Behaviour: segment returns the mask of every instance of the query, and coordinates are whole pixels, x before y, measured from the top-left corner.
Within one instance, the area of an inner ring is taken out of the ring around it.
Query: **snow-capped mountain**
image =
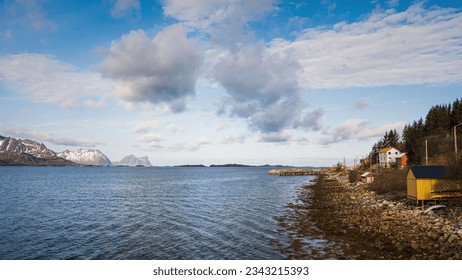
[[[48,159],[51,158],[56,157],[56,153],[48,148],[42,143],[41,143],[27,139],[24,140],[7,137],[0,136],[0,151],[14,153],[19,154],[23,153],[35,156],[35,157]]]
[[[147,167],[151,166],[151,164],[147,156],[139,157],[139,158],[133,155],[127,155],[129,156],[125,156],[121,161],[115,162],[114,161],[113,165],[132,166],[143,166]]]
[[[79,164],[84,165],[91,165],[102,166],[111,165],[111,161],[101,151],[94,149],[79,149],[75,151],[71,151],[67,150],[58,154],[52,150],[47,148],[44,144],[32,140],[26,139],[25,140],[8,137],[0,136],[0,165],[75,165]]]
[[[79,150],[71,151],[68,150],[58,153],[57,156],[62,158],[79,164],[86,165],[104,166],[111,165],[111,161],[109,160],[107,156],[100,151],[96,149],[77,149]]]
[[[27,139],[23,140],[9,137],[0,136],[0,165],[75,165],[74,163],[58,157],[56,153],[52,150],[47,148],[43,143],[41,143]]]

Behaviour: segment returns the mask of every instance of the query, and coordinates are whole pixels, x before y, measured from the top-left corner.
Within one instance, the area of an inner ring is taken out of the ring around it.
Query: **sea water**
[[[296,200],[298,190],[313,177],[283,177],[266,174],[269,168],[259,167],[155,167],[149,168],[129,167],[0,167],[0,259],[175,259],[281,259],[285,257],[277,248],[285,239],[275,217],[283,215],[286,206]]]

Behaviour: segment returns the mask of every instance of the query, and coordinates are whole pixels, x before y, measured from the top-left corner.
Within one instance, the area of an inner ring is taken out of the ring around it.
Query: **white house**
[[[387,148],[381,149],[379,152],[379,162],[380,166],[385,167],[390,167],[391,162],[392,163],[396,163],[396,159],[402,155],[402,154],[400,151],[393,147],[389,147]]]

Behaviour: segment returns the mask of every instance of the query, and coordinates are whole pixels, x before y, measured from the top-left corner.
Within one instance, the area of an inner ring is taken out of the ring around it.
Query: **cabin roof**
[[[411,166],[410,169],[415,177],[416,178],[430,178],[441,179],[445,177],[445,167],[443,166]]]
[[[366,172],[362,174],[361,173],[361,177],[366,177],[370,175],[372,176],[372,173],[370,172]]]

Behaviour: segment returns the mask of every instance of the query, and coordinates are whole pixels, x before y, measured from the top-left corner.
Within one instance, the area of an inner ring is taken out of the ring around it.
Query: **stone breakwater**
[[[301,176],[318,175],[321,171],[318,169],[310,169],[292,168],[288,168],[284,169],[274,169],[267,172],[267,174],[271,175],[288,176]]]
[[[322,174],[315,184],[304,187],[299,196],[299,203],[290,206],[293,210],[293,214],[280,219],[280,225],[290,224],[293,239],[290,245],[282,249],[288,258],[335,259],[444,259],[462,259],[462,208],[456,205],[425,212],[422,208],[405,199],[399,199],[381,196],[365,189],[363,185],[349,183],[346,178],[340,174]],[[315,241],[305,242],[303,236]]]

